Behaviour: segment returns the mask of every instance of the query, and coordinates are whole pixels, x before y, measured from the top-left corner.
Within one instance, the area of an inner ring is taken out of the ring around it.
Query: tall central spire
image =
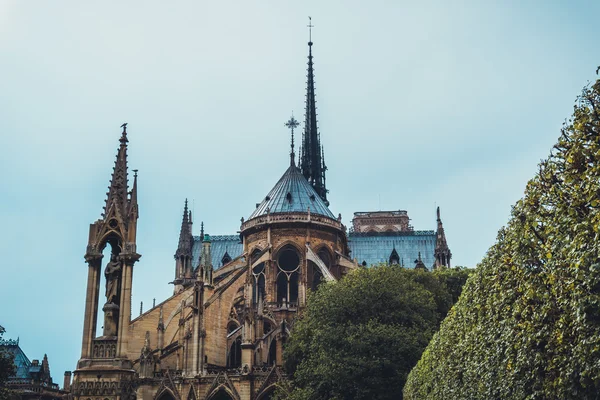
[[[304,176],[327,205],[329,204],[327,200],[327,190],[325,184],[325,169],[322,154],[322,148],[320,142],[320,134],[318,133],[316,107],[313,63],[312,48],[313,44],[312,39],[312,26],[311,19],[309,16],[309,40],[308,44],[309,48],[307,82],[306,108],[300,168]]]

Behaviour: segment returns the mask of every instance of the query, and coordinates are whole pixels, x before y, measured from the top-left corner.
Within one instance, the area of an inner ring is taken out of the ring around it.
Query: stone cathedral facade
[[[308,291],[317,289],[320,282],[340,279],[354,269],[381,262],[426,269],[449,264],[451,256],[438,210],[436,231],[414,231],[406,211],[356,212],[350,230],[329,209],[325,176],[326,166],[317,126],[312,49],[313,43],[309,42],[306,112],[300,153],[296,161],[293,144],[293,129],[299,125],[292,117],[286,125],[292,130],[292,147],[289,164],[271,191],[258,203],[247,219],[242,219],[239,235],[209,236],[201,227],[200,236],[193,236],[191,213],[185,203],[175,260],[174,295],[132,319],[131,289],[135,263],[140,259],[136,242],[138,217],[137,170],[130,187],[127,160],[128,136],[124,125],[104,211],[100,218],[89,226],[89,239],[85,259],[88,265],[87,289],[81,353],[71,386],[74,399],[158,399],[162,400],[181,399],[270,399],[278,381],[284,378],[282,353],[299,312],[305,307]],[[101,273],[105,276],[106,287],[101,287]],[[101,337],[96,335],[98,325],[103,326]]]

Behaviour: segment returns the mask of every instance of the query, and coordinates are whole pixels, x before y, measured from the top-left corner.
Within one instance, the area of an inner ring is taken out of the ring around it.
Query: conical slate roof
[[[307,212],[309,206],[311,214],[316,214],[325,216],[334,219],[336,219],[322,199],[308,182],[297,167],[292,163],[277,183],[249,217],[251,219],[266,214],[268,209],[272,215],[274,213],[299,212]]]

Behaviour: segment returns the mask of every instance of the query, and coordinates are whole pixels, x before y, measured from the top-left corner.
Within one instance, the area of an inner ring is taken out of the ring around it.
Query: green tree
[[[12,354],[7,351],[3,346],[0,346],[0,400],[6,400],[10,398],[11,391],[6,388],[6,383],[10,376],[14,375],[15,371],[14,361]],[[6,330],[0,325],[0,344],[2,341],[2,337]]]
[[[338,282],[322,284],[316,293],[310,294],[306,311],[295,325],[284,352],[287,372],[292,376],[289,386],[279,390],[279,398],[296,399],[401,399],[403,386],[409,372],[419,359],[423,350],[452,304],[452,296],[446,288],[446,278],[458,274],[455,270],[442,271],[435,273],[405,269],[401,267],[381,265],[366,269],[358,269]]]
[[[561,136],[547,159],[541,162],[538,173],[527,185],[524,197],[513,208],[511,218],[506,227],[500,230],[497,240],[468,281],[460,298],[425,351],[420,361],[410,374],[404,393],[406,399],[598,399],[600,391],[600,80],[584,89],[575,106],[573,117],[563,127]]]

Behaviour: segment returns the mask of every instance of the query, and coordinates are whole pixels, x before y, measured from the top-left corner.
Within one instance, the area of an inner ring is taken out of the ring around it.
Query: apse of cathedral
[[[134,265],[140,258],[136,244],[138,213],[137,170],[129,187],[127,124],[123,124],[119,147],[103,214],[91,225],[85,260],[89,266],[81,354],[71,387],[73,398],[81,399],[270,399],[277,382],[285,378],[282,354],[287,338],[292,334],[295,320],[306,305],[308,292],[316,290],[321,282],[338,280],[354,269],[381,263],[397,264],[410,268],[428,269],[450,265],[451,255],[437,208],[437,231],[415,231],[406,211],[356,212],[350,230],[330,211],[325,178],[326,167],[317,124],[311,40],[309,45],[305,120],[298,158],[294,150],[294,129],[300,125],[293,117],[285,124],[293,134],[289,163],[279,180],[241,224],[239,235],[208,235],[201,223],[200,236],[194,236],[192,214],[185,202],[174,266],[173,295],[132,320],[131,294]],[[103,327],[102,336],[96,336],[98,323]],[[101,273],[105,276],[106,288],[101,288]]]

